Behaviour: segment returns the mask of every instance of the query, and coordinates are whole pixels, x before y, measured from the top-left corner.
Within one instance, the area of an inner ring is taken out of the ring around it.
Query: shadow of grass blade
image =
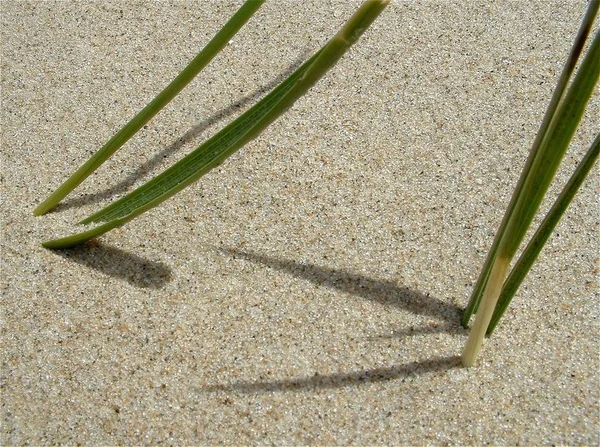
[[[486,335],[491,335],[521,284],[537,258],[554,229],[599,157],[600,151],[600,134],[598,134],[590,148],[563,189],[559,196],[533,236],[507,278],[500,293],[498,301],[487,330]]]
[[[390,1],[384,1],[368,1],[363,4],[336,35],[320,50],[262,100],[173,166],[128,195],[80,222],[82,224],[103,223],[98,227],[60,239],[44,242],[42,245],[48,248],[67,248],[84,242],[122,225],[151,208],[156,206],[197,180],[208,171],[220,164],[237,150],[260,134],[265,128],[279,117],[316,83],[342,56],[379,15]]]
[[[186,86],[194,79],[222,49],[260,7],[266,0],[247,0],[231,18],[201,51],[167,87],[162,91],[145,107],[134,117],[42,203],[35,208],[33,214],[37,216],[42,215],[54,208],[57,204],[80,184],[119,149],[153,117],[163,108]]]
[[[521,194],[526,180],[530,173],[532,165],[538,154],[540,147],[561,100],[564,96],[568,83],[575,69],[576,63],[583,51],[583,48],[599,10],[600,0],[591,0],[578,32],[547,109],[529,154],[502,221],[499,227],[483,267],[461,320],[462,327],[467,327],[471,316],[477,311],[492,268],[497,256],[498,247],[507,227],[508,221],[514,210],[518,198]]]

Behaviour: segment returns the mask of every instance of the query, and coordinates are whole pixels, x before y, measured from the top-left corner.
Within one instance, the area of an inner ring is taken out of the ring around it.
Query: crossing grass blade
[[[471,317],[477,311],[494,262],[496,258],[500,241],[505,234],[508,218],[512,215],[517,200],[522,193],[524,183],[530,173],[533,162],[537,155],[552,119],[555,115],[558,106],[565,93],[567,85],[575,69],[577,61],[580,57],[598,11],[599,0],[592,0],[589,5],[564,67],[533,144],[519,180],[516,186],[506,212],[498,230],[482,270],[461,320],[463,327],[467,327]]]
[[[262,100],[173,166],[121,199],[80,222],[82,224],[101,224],[94,228],[62,238],[44,242],[43,247],[58,249],[75,246],[122,225],[151,208],[156,206],[197,180],[211,169],[217,166],[236,151],[256,137],[269,125],[284,113],[326,73],[358,39],[386,7],[390,0],[366,1],[334,37],[321,49]]]
[[[600,151],[600,132],[596,137],[590,148],[563,189],[559,196],[547,214],[508,276],[502,288],[497,304],[486,332],[487,337],[491,335],[524,279],[562,216],[599,157]]]
[[[120,148],[153,117],[173,99],[212,60],[260,7],[266,0],[247,0],[214,37],[169,85],[162,91],[145,107],[120,130],[84,164],[76,171],[56,190],[34,210],[33,214],[37,216],[42,215],[53,209],[57,204],[80,184]]]
[[[558,105],[542,138],[529,170],[525,175],[522,188],[517,194],[513,207],[507,210],[506,225],[500,238],[482,294],[481,305],[463,352],[462,361],[465,366],[473,365],[494,312],[511,262],[521,243],[570,143],[600,76],[600,31],[595,35],[576,75],[568,90]],[[598,11],[598,0],[589,5]]]

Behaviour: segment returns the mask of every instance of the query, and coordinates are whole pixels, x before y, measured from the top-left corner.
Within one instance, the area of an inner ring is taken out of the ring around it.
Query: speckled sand
[[[53,234],[65,235],[70,225],[176,161],[250,105],[332,35],[355,8],[355,3],[286,0],[267,3],[222,53],[173,103],[51,214],[34,219],[32,209],[177,74],[237,8],[228,2],[0,2],[2,42],[2,179],[0,207],[2,222],[2,315],[1,338],[2,445],[81,444],[97,445],[304,444],[410,444],[599,445],[598,166],[588,179],[520,291],[497,334],[487,342],[475,368],[463,369],[456,362],[467,336],[458,323],[586,7],[585,1],[446,2],[395,2],[333,70],[285,115],[258,138],[192,187],[124,227],[83,248],[61,252],[45,251],[39,243]],[[600,99],[597,93],[558,177],[563,182],[599,128]]]

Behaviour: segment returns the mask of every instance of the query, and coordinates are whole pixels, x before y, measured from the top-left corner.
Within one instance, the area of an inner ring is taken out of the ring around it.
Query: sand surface
[[[252,104],[337,31],[358,4],[349,2],[279,1],[267,2],[204,72],[140,133],[65,200],[55,212],[35,219],[31,210],[173,78],[237,9],[231,2],[33,2],[1,1],[1,101],[1,355],[2,445],[86,444],[91,445],[339,444],[442,445],[599,445],[599,433],[598,166],[587,180],[516,297],[500,328],[485,345],[475,368],[463,369],[457,360],[468,336],[459,321],[587,5],[584,1],[441,2],[394,2],[332,71],[267,131],[193,186],[125,226],[88,245],[70,251],[50,251],[39,246],[43,240],[69,232],[70,225],[135,187],[183,156]],[[598,131],[600,99],[597,91],[556,180],[563,183]]]

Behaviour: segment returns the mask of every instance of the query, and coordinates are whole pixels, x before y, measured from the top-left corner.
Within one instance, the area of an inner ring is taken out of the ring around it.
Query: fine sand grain
[[[358,3],[287,0],[268,2],[197,79],[142,131],[48,216],[33,218],[31,210],[173,78],[236,10],[233,2],[157,1],[67,2],[0,1],[2,74],[1,97],[1,355],[2,445],[86,444],[91,445],[342,444],[437,445],[595,445],[599,444],[598,166],[594,170],[547,245],[494,336],[486,342],[475,368],[463,369],[457,361],[468,335],[458,323],[586,8],[586,1],[395,1],[339,64],[283,117],[216,170],[164,204],[88,245],[68,251],[47,251],[39,245],[45,239],[66,234],[74,223],[172,164],[252,104],[337,31]],[[600,100],[597,91],[557,179],[562,185],[598,131]]]

